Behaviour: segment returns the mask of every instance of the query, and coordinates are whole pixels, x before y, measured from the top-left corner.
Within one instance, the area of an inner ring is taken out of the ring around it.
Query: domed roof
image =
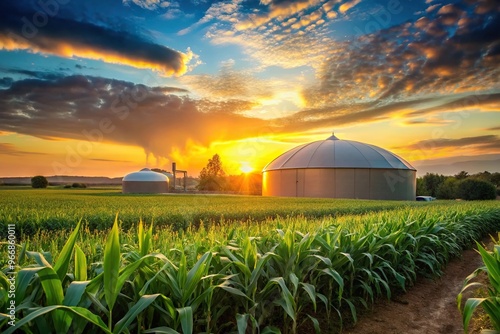
[[[397,169],[414,170],[416,169],[403,159],[392,153],[379,147],[355,141],[345,140],[339,140],[334,134],[325,140],[313,142],[299,146],[288,151],[276,158],[265,167],[264,171],[284,169],[307,168],[354,168]]]
[[[140,170],[140,171],[127,174],[123,179],[123,181],[133,181],[138,182],[136,181],[149,182],[168,182],[168,179],[166,175],[152,171],[148,168],[144,168]]]

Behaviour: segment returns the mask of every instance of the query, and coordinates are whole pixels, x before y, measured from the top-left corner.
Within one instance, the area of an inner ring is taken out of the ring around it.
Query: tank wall
[[[295,169],[264,171],[263,176],[263,196],[309,197],[348,198],[371,199],[400,200],[414,200],[416,193],[416,171],[410,170],[376,169]]]
[[[167,193],[169,190],[169,186],[168,182],[159,182],[137,181],[122,181],[122,192],[125,193]]]

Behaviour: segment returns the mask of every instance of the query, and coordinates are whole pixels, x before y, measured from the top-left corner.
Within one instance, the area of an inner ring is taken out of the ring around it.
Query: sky
[[[161,0],[7,0],[0,2],[0,176],[65,175],[102,176],[120,176],[147,166],[171,170],[171,162],[195,177],[214,154],[219,154],[227,174],[258,171],[280,154],[301,144],[330,137],[332,132],[341,139],[365,142],[390,150],[415,165],[460,158],[479,161],[500,157],[500,2],[496,0],[259,0],[210,1],[206,0],[165,1]]]

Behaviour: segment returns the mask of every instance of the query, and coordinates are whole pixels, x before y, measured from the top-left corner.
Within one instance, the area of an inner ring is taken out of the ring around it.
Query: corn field
[[[337,216],[349,214],[359,214],[405,207],[420,207],[422,203],[415,202],[317,199],[299,198],[278,198],[255,196],[191,195],[123,195],[119,190],[107,189],[102,190],[86,189],[0,189],[0,229],[6,229],[8,224],[16,224],[16,230],[20,237],[33,236],[39,233],[74,229],[78,221],[82,220],[91,231],[97,231],[111,229],[116,213],[120,213],[121,226],[124,231],[136,225],[139,220],[154,221],[156,229],[165,228],[176,230],[185,230],[193,226],[197,227],[201,224],[218,223],[222,220],[227,221],[261,221],[271,218],[301,215],[305,217],[315,218],[327,216]]]
[[[496,202],[466,203],[445,202],[437,205],[395,207],[390,210],[349,215],[317,217],[301,216],[301,211],[287,217],[254,218],[250,215],[245,221],[225,221],[223,217],[213,224],[200,224],[178,229],[148,221],[145,225],[141,220],[123,230],[123,212],[110,222],[112,228],[99,232],[80,220],[70,233],[64,230],[27,236],[17,247],[16,312],[16,328],[7,325],[8,283],[6,263],[2,263],[0,278],[0,323],[3,334],[21,331],[28,333],[82,333],[89,330],[98,333],[296,333],[339,333],[346,322],[356,322],[359,310],[370,307],[377,298],[387,298],[412,286],[419,276],[438,277],[446,263],[487,234],[500,230],[500,205]]]

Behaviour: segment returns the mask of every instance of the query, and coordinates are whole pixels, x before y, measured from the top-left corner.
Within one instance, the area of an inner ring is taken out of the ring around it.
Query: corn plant
[[[458,308],[462,311],[464,331],[468,331],[469,324],[475,310],[480,306],[488,315],[492,325],[498,334],[500,331],[500,232],[497,240],[493,239],[495,244],[492,252],[489,252],[478,243],[476,243],[484,265],[476,270],[470,275],[466,279],[463,287],[457,298]],[[463,310],[461,308],[463,294],[467,289],[483,286],[482,283],[472,281],[480,272],[486,272],[488,279],[487,289],[488,291],[488,297],[482,298],[468,298],[464,305]],[[493,331],[485,330],[484,333],[490,333]]]

